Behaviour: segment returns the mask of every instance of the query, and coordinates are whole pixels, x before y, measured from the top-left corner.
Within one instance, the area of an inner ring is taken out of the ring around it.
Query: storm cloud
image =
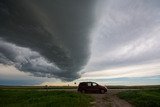
[[[155,76],[160,75],[159,69],[160,61],[160,20],[160,0],[96,0],[35,0],[27,1],[29,0],[0,0],[0,62],[2,66],[8,65],[14,67],[20,71],[31,74],[34,78],[45,77],[57,78],[63,80],[71,81],[80,77],[87,79],[103,78],[134,77],[146,77],[150,75]],[[1,72],[3,72],[2,68]]]
[[[0,63],[4,64],[14,65],[18,70],[30,72],[36,76],[40,76],[55,77],[60,78],[63,80],[72,80],[79,77],[77,72],[81,70],[86,64],[90,54],[89,47],[89,42],[90,30],[92,29],[94,18],[94,14],[93,9],[94,5],[94,1],[90,0],[79,0],[81,1],[69,0],[36,0],[29,1],[27,0],[1,0],[0,3]]]
[[[135,1],[129,0],[114,0],[116,1],[110,0],[103,0],[98,2],[96,9],[97,18],[96,19],[96,25],[92,33],[92,38],[91,57],[85,71],[99,71],[119,67],[125,67],[142,64],[142,65],[145,64],[160,63],[160,41],[159,43],[160,37],[160,1],[158,0],[133,0]]]

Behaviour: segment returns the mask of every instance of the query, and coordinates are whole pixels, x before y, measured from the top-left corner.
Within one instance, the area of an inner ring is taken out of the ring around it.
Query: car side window
[[[96,83],[92,83],[93,86],[97,86],[97,84]]]
[[[85,84],[83,83],[81,83],[80,86],[85,86]]]
[[[87,83],[87,86],[91,86],[91,83]]]

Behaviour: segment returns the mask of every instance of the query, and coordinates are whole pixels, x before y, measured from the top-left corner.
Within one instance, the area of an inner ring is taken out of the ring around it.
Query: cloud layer
[[[133,0],[125,0],[125,2],[122,2],[122,0],[118,0],[114,1],[110,0],[103,0],[98,3],[96,8],[97,14],[97,19],[95,29],[92,33],[93,35],[93,40],[91,50],[91,57],[86,69],[86,71],[95,71],[108,69],[117,67],[135,65],[149,63],[157,62],[158,64],[160,61],[160,41],[159,43],[160,37],[160,2],[157,0],[151,0],[153,1],[145,0],[140,0],[142,1],[137,0],[131,1]]]
[[[135,77],[151,76],[155,76],[159,75],[160,51],[160,1],[158,0],[109,0],[101,0],[97,1],[89,0],[81,0],[77,1],[73,0],[34,0],[30,1],[26,0],[1,0],[0,3],[0,63],[4,65],[10,65],[15,67],[21,71],[28,72],[35,76],[46,77],[53,77],[65,80],[73,80],[80,77],[79,73],[82,73],[82,78],[102,78]],[[145,73],[149,73],[146,76]]]
[[[64,80],[71,80],[79,77],[77,72],[82,69],[85,65],[89,57],[89,39],[90,29],[92,28],[93,20],[93,10],[92,8],[94,3],[90,0],[86,1],[84,0],[80,1],[68,0],[70,1],[60,0],[56,0],[52,1],[48,0],[35,0],[31,1],[25,0],[14,0],[16,1],[8,0],[0,0],[0,35],[1,39],[0,44],[0,62],[4,64],[12,64],[20,70],[25,71],[31,72],[36,76],[46,76],[50,77],[54,76],[60,78]]]

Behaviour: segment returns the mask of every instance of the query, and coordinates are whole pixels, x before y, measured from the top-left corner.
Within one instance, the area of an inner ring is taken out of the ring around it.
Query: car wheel
[[[81,93],[85,93],[87,91],[83,90],[82,89]]]
[[[104,90],[100,90],[101,94],[104,94],[106,92]]]

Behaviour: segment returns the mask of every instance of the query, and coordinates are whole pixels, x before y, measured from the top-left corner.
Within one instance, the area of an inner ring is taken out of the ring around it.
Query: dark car
[[[102,94],[106,92],[107,92],[107,87],[102,86],[94,82],[81,82],[78,87],[78,92],[85,93],[102,93]]]

